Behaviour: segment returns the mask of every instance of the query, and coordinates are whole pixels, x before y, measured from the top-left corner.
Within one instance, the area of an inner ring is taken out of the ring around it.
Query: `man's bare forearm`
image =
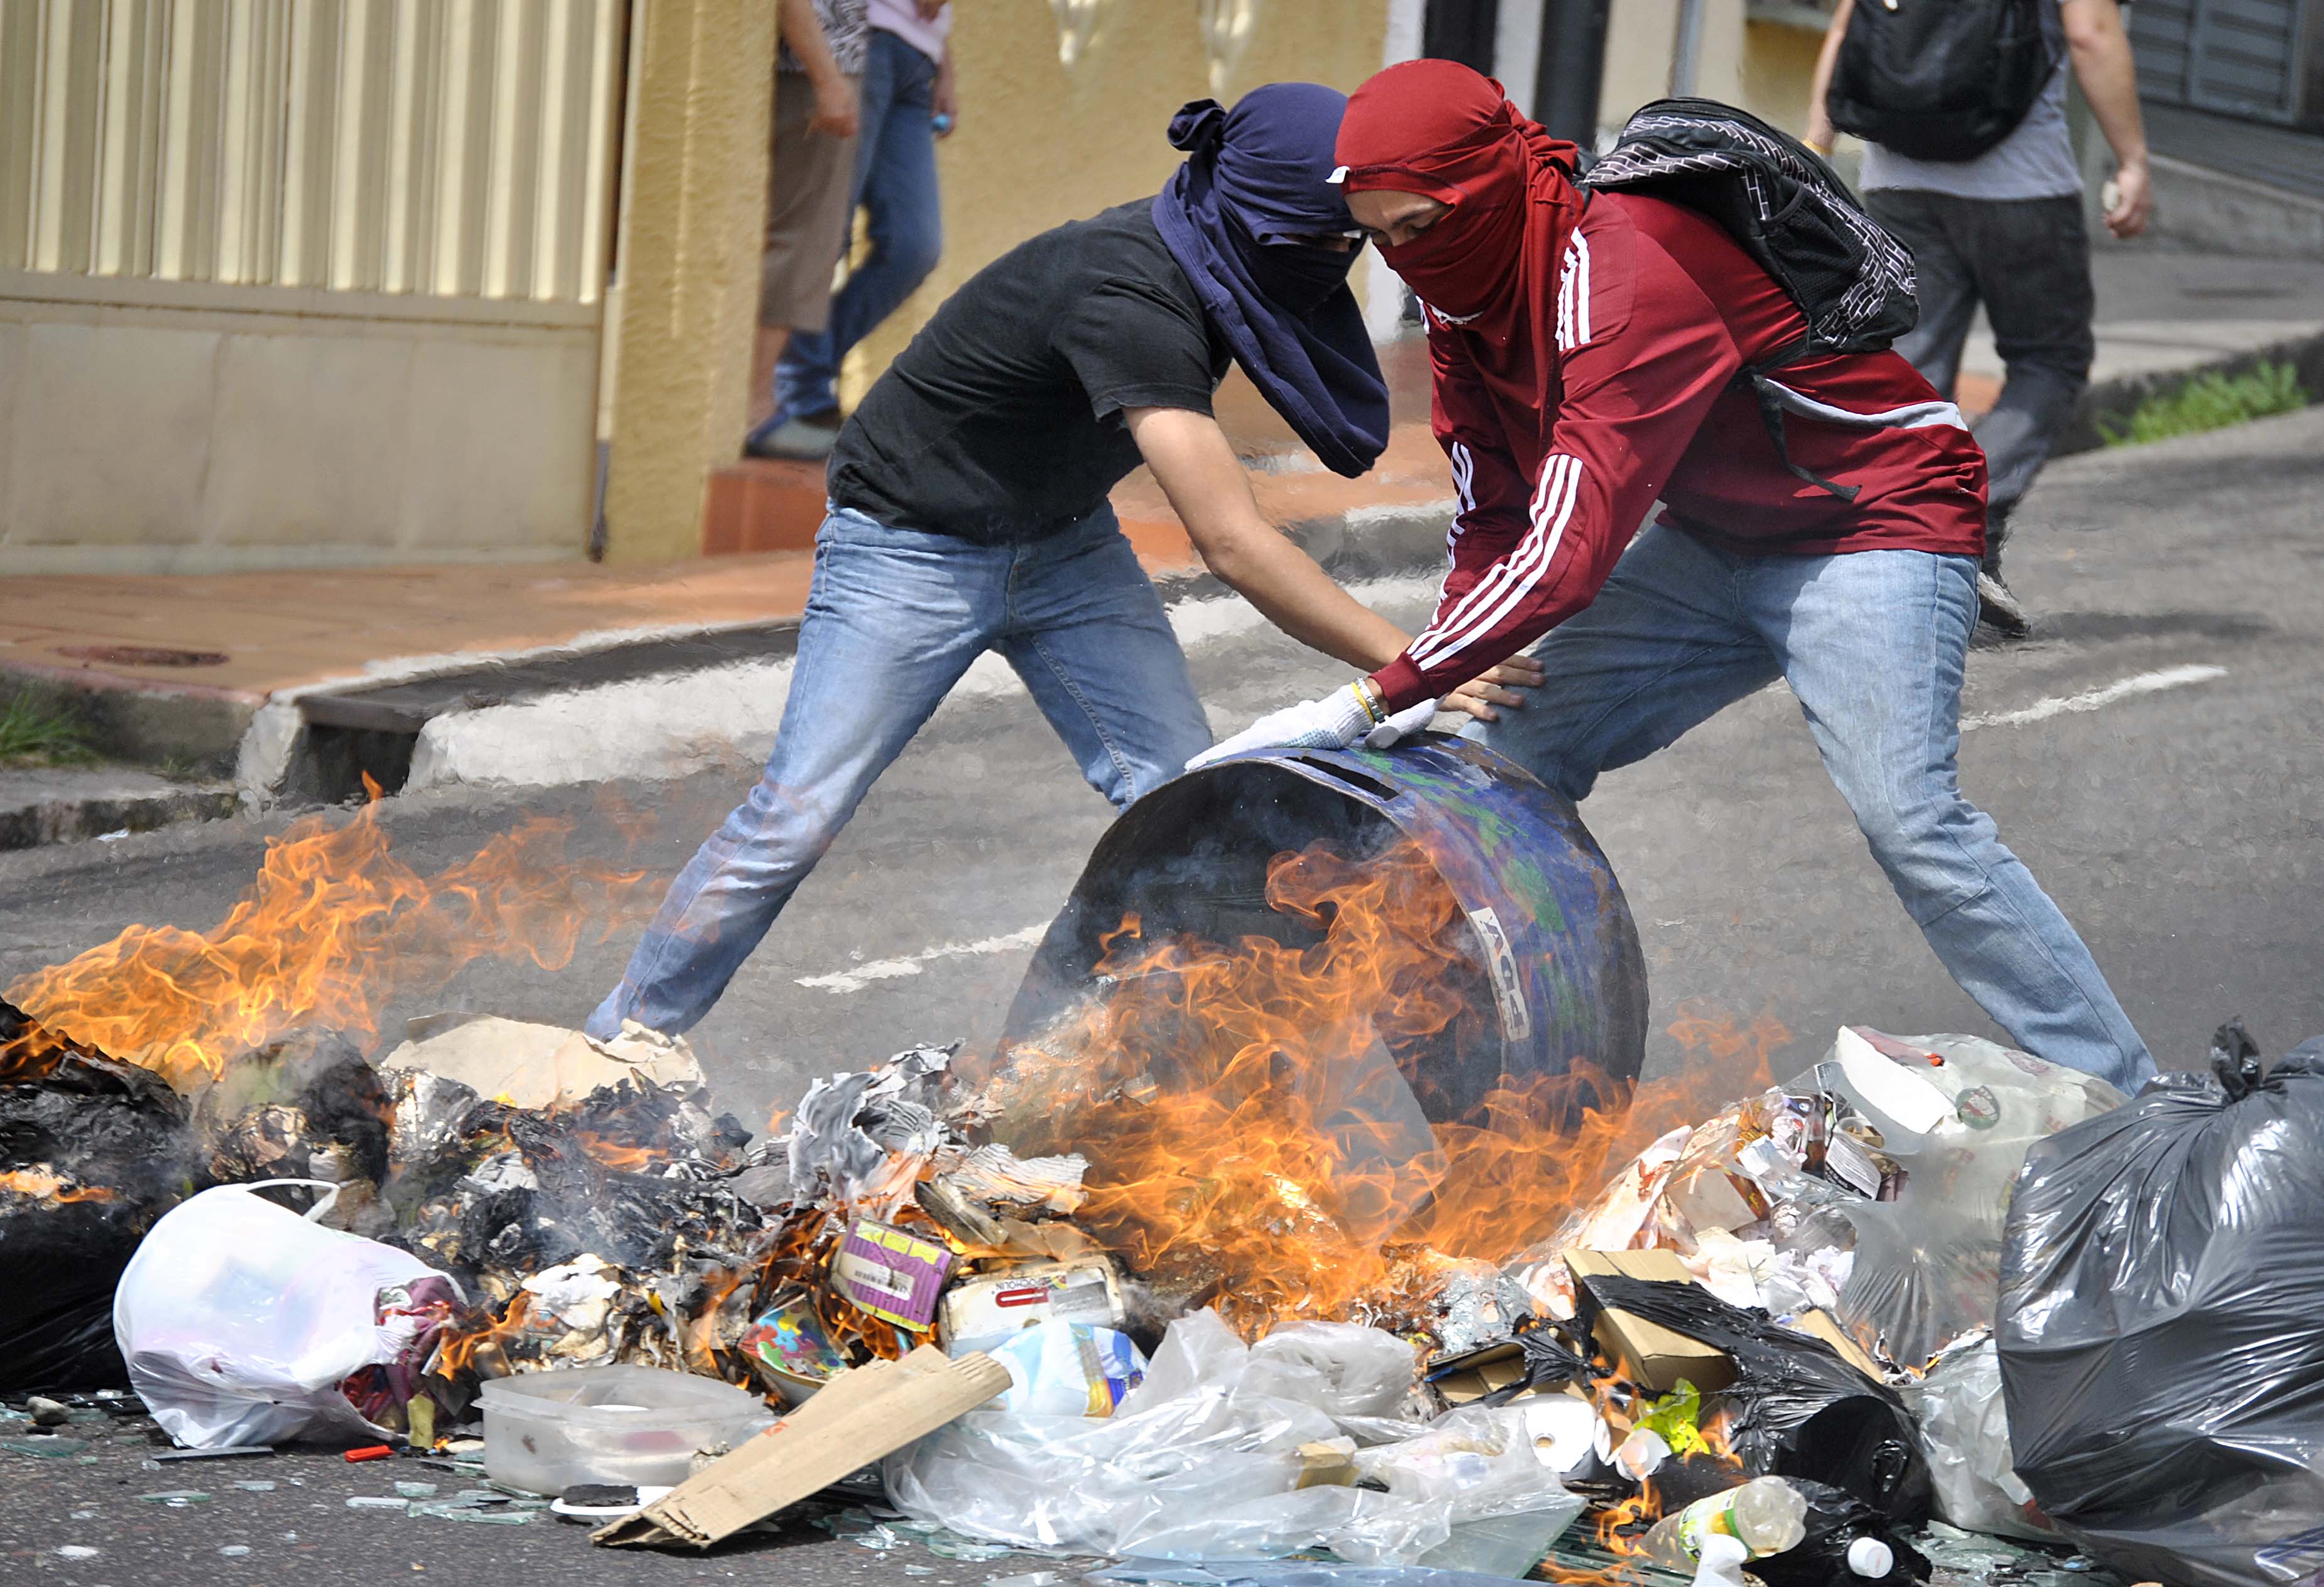
[[[2144,164],[2149,156],[2137,94],[2135,60],[2116,0],[2070,0],[2068,39],[2074,73],[2095,117],[2119,164]]]
[[[1318,564],[1263,518],[1232,448],[1213,418],[1185,409],[1133,409],[1124,415],[1133,436],[1207,568],[1292,638],[1365,672],[1375,670],[1402,652],[1410,636],[1343,591]]]
[[[1839,0],[1818,56],[1812,81],[1810,107],[1805,141],[1819,152],[1830,154],[1837,137],[1826,109],[1831,82],[1852,9],[1852,0]]]
[[[811,0],[780,0],[777,12],[779,40],[795,56],[811,82],[821,85],[842,77]]]

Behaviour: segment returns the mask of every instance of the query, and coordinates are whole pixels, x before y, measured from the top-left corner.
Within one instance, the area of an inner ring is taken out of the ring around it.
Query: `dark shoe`
[[[827,426],[809,420],[788,419],[777,425],[753,431],[746,440],[743,452],[752,458],[815,462],[827,461],[835,447],[837,432],[836,423]]]
[[[2007,638],[2023,638],[2030,632],[2030,621],[2021,604],[1995,571],[1981,570],[1977,583],[1979,603],[1978,622]]]

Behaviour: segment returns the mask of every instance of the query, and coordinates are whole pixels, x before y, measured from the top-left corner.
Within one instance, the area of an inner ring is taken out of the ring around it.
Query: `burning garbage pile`
[[[17,1388],[124,1372],[171,1435],[211,1449],[318,1437],[476,1453],[497,1483],[603,1501],[604,1545],[705,1548],[833,1490],[879,1500],[893,1527],[974,1547],[1212,1564],[1293,1556],[1596,1581],[1651,1563],[1725,1582],[1923,1582],[1967,1545],[1930,1521],[2090,1551],[2145,1578],[2257,1587],[2306,1557],[2324,1446],[2304,1412],[2324,1374],[2313,1245],[2324,1209],[2324,1056],[2303,1049],[2271,1069],[2227,1030],[2216,1078],[2172,1077],[2138,1098],[1981,1039],[1843,1029],[1824,1061],[1774,1084],[1764,1057],[1781,1030],[1695,1028],[1708,1063],[1652,1084],[1503,1061],[1497,1086],[1434,1083],[1523,1045],[1490,968],[1492,935],[1423,844],[1348,832],[1265,857],[1229,937],[1164,907],[1117,914],[1066,997],[1045,996],[992,1057],[928,1047],[816,1081],[763,1139],[721,1112],[685,1044],[633,1029],[613,1042],[489,1017],[423,1020],[381,1054],[370,1004],[327,1026],[235,983],[212,991],[267,1015],[188,1045],[151,1026],[82,1024],[94,993],[0,1008],[0,1254],[13,1268],[1,1366]],[[112,1057],[87,1029],[138,1038]]]

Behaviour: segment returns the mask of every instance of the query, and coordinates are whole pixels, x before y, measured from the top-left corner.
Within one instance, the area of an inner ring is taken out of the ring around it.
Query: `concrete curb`
[[[676,677],[694,676],[737,696],[762,690],[786,676],[795,649],[798,618],[654,639],[576,653],[530,653],[385,681],[320,687],[273,702],[260,712],[244,741],[240,778],[244,798],[260,805],[282,798],[334,802],[358,796],[364,774],[391,789],[463,779],[457,762],[458,723],[480,713],[538,708],[541,733],[584,695],[606,701],[634,698]],[[1421,504],[1372,507],[1294,525],[1289,533],[1336,578],[1352,584],[1437,567],[1443,557],[1443,535],[1455,503],[1451,499]],[[1231,591],[1204,570],[1159,574],[1155,580],[1167,608],[1231,595]]]
[[[2155,154],[2149,156],[2154,180],[2156,219],[2152,230],[2155,237],[2178,246],[2227,251],[2249,256],[2312,259],[2324,253],[2324,199],[2179,158]]]
[[[2092,385],[2085,392],[2052,454],[2060,457],[2098,449],[2107,444],[2101,424],[2121,425],[2149,398],[2180,390],[2200,378],[2214,374],[2236,375],[2249,374],[2264,364],[2291,364],[2312,401],[2324,401],[2324,333],[2291,339],[2191,366],[2117,378]]]
[[[235,814],[240,803],[238,790],[231,783],[214,781],[151,789],[105,788],[107,772],[61,772],[0,775],[0,853],[92,838],[121,831],[143,832],[185,821],[218,818]],[[21,790],[7,786],[20,780],[51,786]]]

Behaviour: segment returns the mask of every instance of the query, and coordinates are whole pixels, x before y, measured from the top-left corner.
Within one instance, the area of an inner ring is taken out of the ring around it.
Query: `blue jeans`
[[[892,33],[874,29],[869,36],[860,90],[860,128],[851,216],[859,203],[866,208],[869,254],[833,298],[826,329],[790,336],[773,374],[774,412],[762,429],[769,432],[788,420],[830,414],[838,407],[835,385],[845,355],[890,315],[932,272],[940,257],[942,233],[932,115],[936,63]]]
[[[1012,666],[1093,786],[1119,808],[1170,779],[1212,742],[1208,723],[1160,600],[1107,506],[1068,531],[1026,546],[982,547],[949,536],[890,528],[850,509],[833,508],[818,534],[812,582],[779,735],[760,782],[677,877],[618,984],[586,1022],[591,1035],[613,1036],[626,1018],[672,1034],[690,1029],[706,1013],[865,796],[979,655],[994,649]]]
[[[1828,770],[1900,900],[1954,979],[2023,1049],[2133,1090],[2156,1071],[2153,1061],[2073,927],[1958,787],[1959,708],[1967,645],[1978,618],[1975,559],[1904,549],[1825,556],[1739,556],[1711,548],[1680,531],[1656,524],[1634,541],[1593,603],[1536,646],[1547,679],[1524,710],[1463,731],[1579,801],[1602,771],[1644,759],[1729,705],[1782,678],[1798,700]]]

